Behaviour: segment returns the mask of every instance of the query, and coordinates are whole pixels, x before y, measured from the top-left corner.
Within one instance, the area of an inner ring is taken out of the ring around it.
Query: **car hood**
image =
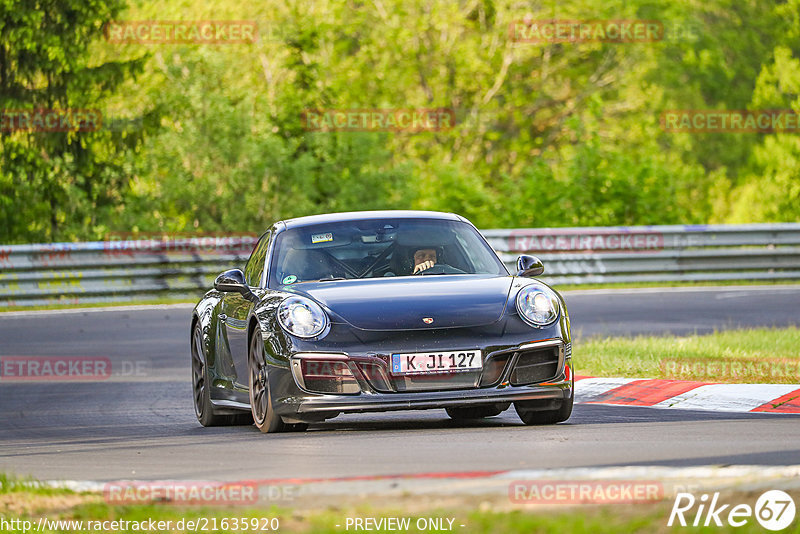
[[[484,326],[498,321],[504,313],[513,276],[458,275],[430,275],[424,276],[305,283],[292,287],[292,292],[305,294],[322,304],[354,327],[366,330],[400,330]],[[433,319],[430,323],[425,323],[424,318]]]

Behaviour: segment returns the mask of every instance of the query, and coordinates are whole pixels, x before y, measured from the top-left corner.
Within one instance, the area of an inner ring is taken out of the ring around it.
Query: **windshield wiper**
[[[323,278],[316,281],[322,282],[329,281],[337,281],[346,280],[346,278],[340,277],[329,277],[327,278]]]

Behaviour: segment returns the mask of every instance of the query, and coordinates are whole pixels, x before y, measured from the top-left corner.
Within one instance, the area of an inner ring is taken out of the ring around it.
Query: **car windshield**
[[[447,274],[471,274],[508,275],[507,270],[494,252],[471,225],[463,222],[438,219],[369,219],[321,224],[290,229],[278,234],[272,255],[269,286],[276,287],[309,281]]]

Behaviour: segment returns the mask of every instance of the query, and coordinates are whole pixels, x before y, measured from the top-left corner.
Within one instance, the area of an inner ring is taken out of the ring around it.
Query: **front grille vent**
[[[559,358],[560,346],[551,346],[549,347],[527,349],[520,352],[513,370],[510,376],[510,383],[515,386],[524,385],[547,381],[556,378],[559,368]]]

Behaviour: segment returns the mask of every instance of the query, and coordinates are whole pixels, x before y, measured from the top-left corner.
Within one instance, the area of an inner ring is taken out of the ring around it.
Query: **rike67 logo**
[[[763,528],[773,531],[778,531],[787,528],[795,519],[796,509],[794,501],[791,496],[781,490],[771,490],[762,494],[757,500],[754,507],[747,504],[723,504],[720,500],[720,494],[716,491],[713,495],[703,494],[698,499],[692,493],[678,493],[666,526],[678,525],[683,526],[717,526],[722,527],[726,522],[729,526],[738,527],[744,526],[754,518]]]

